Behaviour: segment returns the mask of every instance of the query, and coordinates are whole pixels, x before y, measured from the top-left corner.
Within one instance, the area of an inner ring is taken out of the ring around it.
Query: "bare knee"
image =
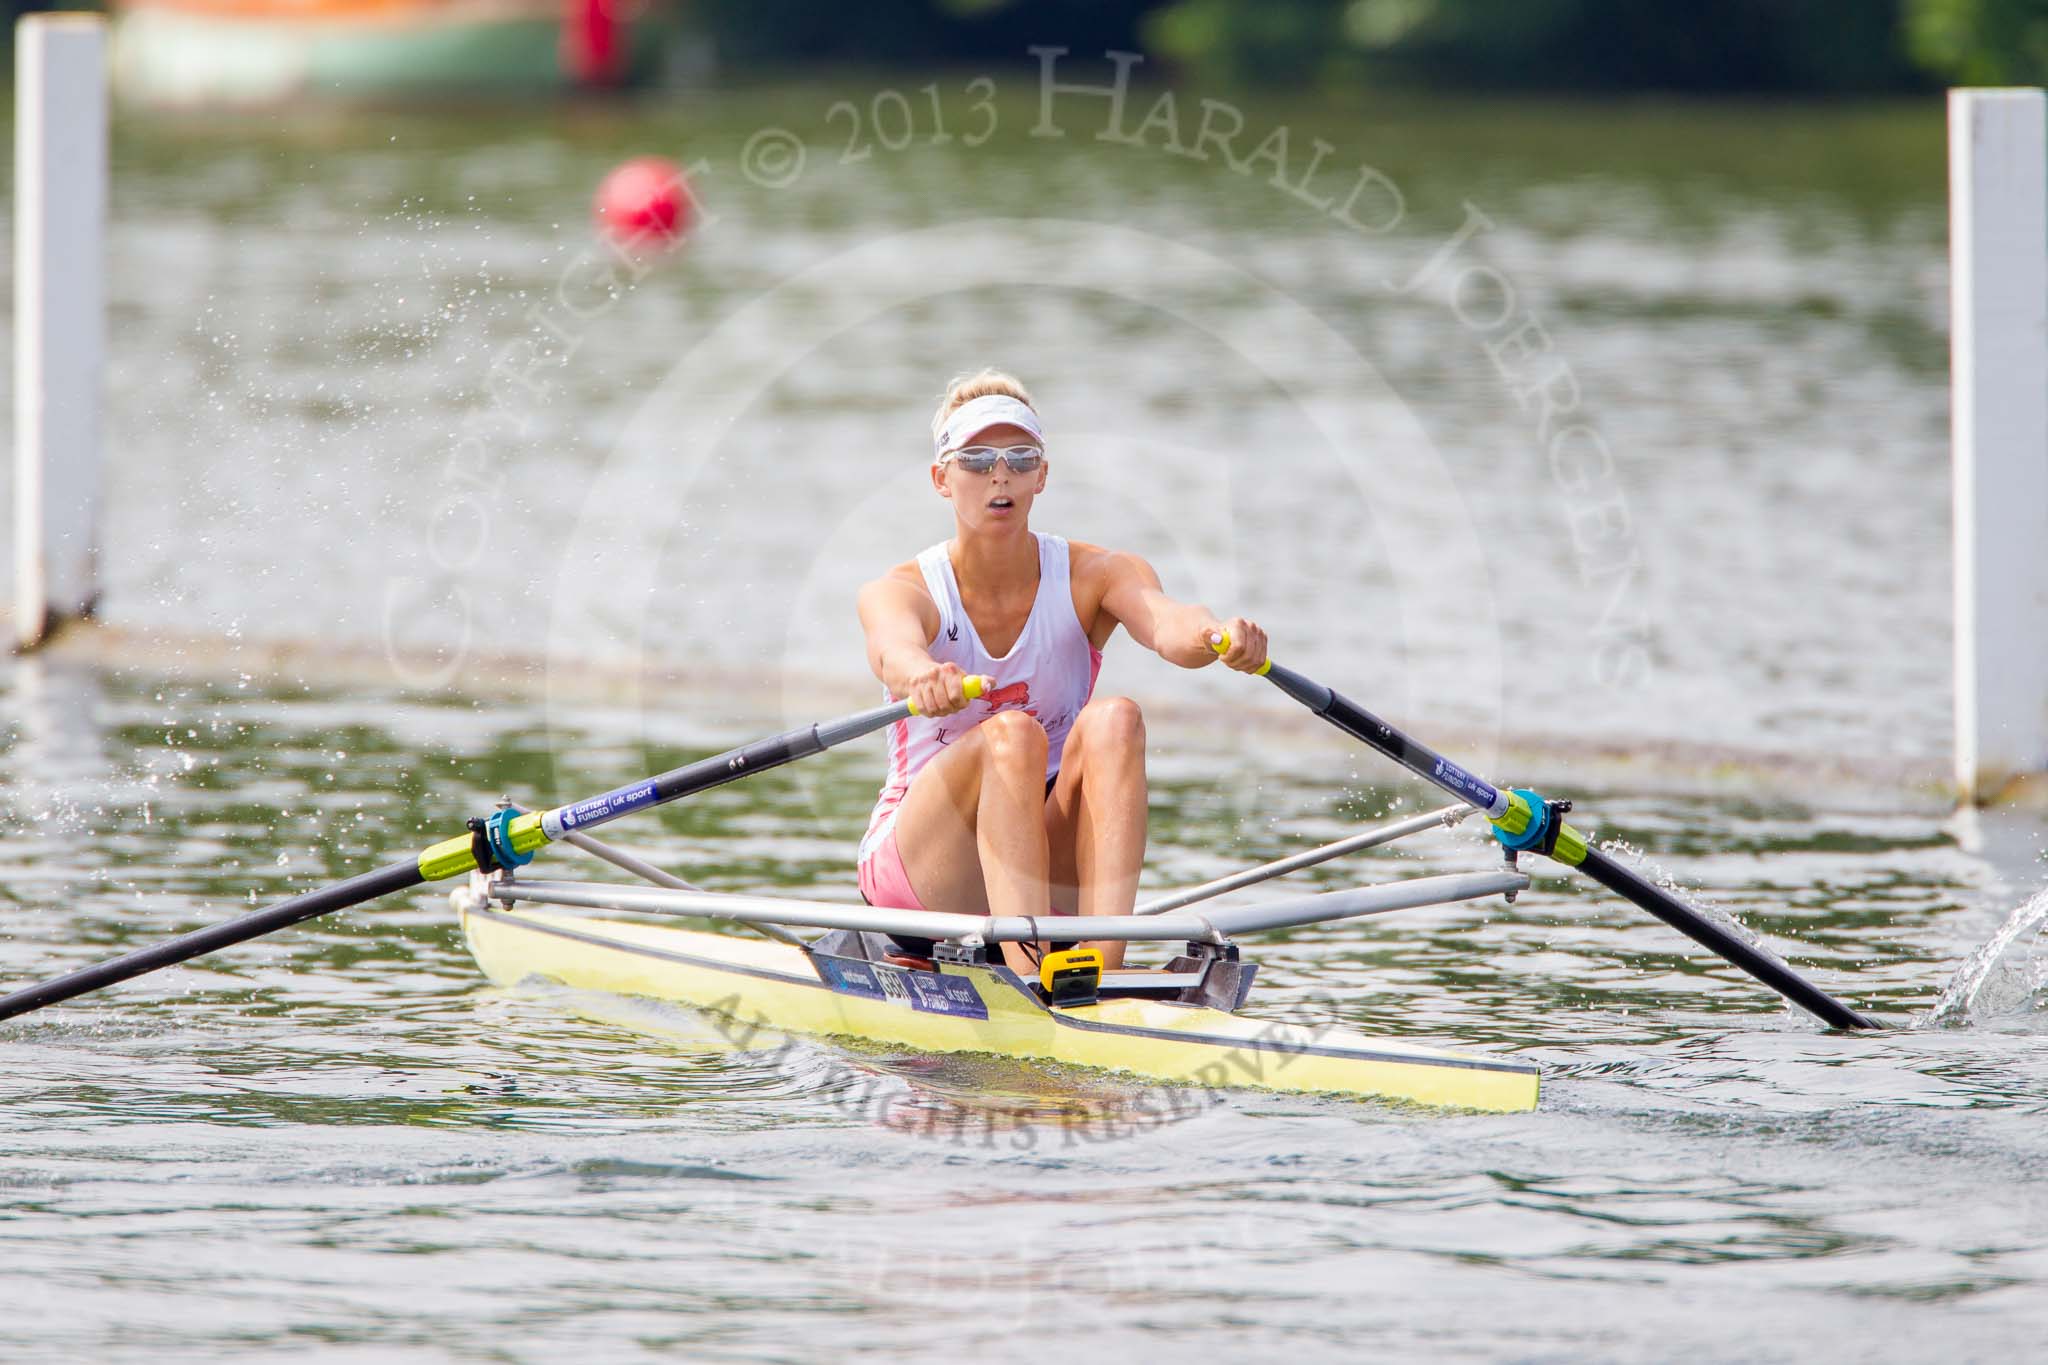
[[[1083,742],[1090,750],[1143,756],[1146,733],[1141,709],[1133,699],[1120,695],[1093,700],[1085,706],[1076,721],[1076,730],[1081,733]]]
[[[999,768],[1020,768],[1042,772],[1047,760],[1049,741],[1045,730],[1035,717],[1021,711],[1004,711],[988,718],[977,729],[990,763]]]

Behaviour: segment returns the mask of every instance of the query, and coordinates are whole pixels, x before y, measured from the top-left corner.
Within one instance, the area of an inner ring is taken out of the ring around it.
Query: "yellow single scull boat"
[[[713,1014],[728,1039],[743,1047],[765,1029],[938,1052],[977,1053],[1082,1066],[1214,1089],[1245,1087],[1404,1100],[1430,1105],[1493,1111],[1531,1110],[1538,1100],[1539,1071],[1527,1062],[1362,1035],[1337,1026],[1308,1027],[1238,1014],[1256,971],[1213,926],[1230,912],[1125,921],[1128,936],[1160,939],[1210,928],[1210,941],[1192,941],[1164,970],[1098,973],[1077,993],[1023,978],[979,946],[944,945],[928,967],[882,961],[888,943],[877,934],[843,927],[810,942],[771,942],[607,914],[602,908],[714,913],[749,910],[757,922],[845,921],[943,929],[1001,924],[981,917],[930,915],[933,924],[902,920],[914,912],[578,883],[494,883],[479,878],[453,896],[470,949],[490,980],[509,987],[530,981],[684,1005]],[[1295,899],[1290,923],[1405,906],[1500,891],[1512,874],[1486,873]],[[1273,918],[1271,905],[1239,912]]]

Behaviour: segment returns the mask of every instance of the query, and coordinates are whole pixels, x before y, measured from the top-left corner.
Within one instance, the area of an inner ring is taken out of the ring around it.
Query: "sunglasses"
[[[1039,470],[1044,458],[1044,451],[1036,446],[1025,445],[1005,448],[986,446],[969,446],[948,453],[938,460],[941,466],[950,461],[956,462],[963,471],[972,474],[984,474],[992,471],[998,459],[1002,460],[1013,473],[1028,474]]]

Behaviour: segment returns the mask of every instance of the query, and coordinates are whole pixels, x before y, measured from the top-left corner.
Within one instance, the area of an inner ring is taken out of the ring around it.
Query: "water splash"
[[[2038,951],[2036,940],[2048,918],[2048,889],[2044,889],[2017,907],[1997,933],[1961,966],[1926,1020],[1933,1027],[1956,1027],[1987,1017],[2028,1013],[2039,1008],[2043,990],[2048,987],[2048,955]]]
[[[1776,953],[1760,935],[1725,907],[1696,897],[1693,890],[1640,849],[1620,838],[1608,838],[1597,842],[1599,849],[1649,879],[1660,889],[1671,895],[1696,914],[1728,932],[1756,951],[1776,958]]]

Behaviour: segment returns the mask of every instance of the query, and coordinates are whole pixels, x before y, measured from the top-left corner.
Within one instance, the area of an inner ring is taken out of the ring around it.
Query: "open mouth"
[[[999,496],[990,500],[987,505],[992,510],[1008,510],[1014,506],[1013,499],[1007,496]]]

